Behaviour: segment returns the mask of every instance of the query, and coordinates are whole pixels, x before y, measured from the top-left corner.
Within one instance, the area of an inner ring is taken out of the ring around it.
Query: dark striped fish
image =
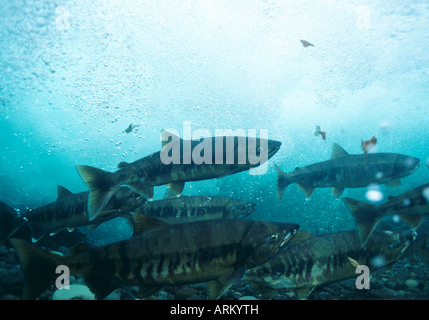
[[[429,183],[427,183],[394,197],[389,197],[388,201],[382,204],[374,205],[353,199],[344,197],[343,200],[351,212],[355,220],[362,246],[366,244],[373,231],[382,218],[392,215],[397,215],[405,222],[412,227],[413,230],[417,229],[425,216],[429,215]]]
[[[239,137],[230,137],[224,136],[205,138],[198,141],[190,140],[184,140],[165,131],[162,131],[164,144],[163,149],[132,163],[121,162],[118,166],[120,169],[113,173],[92,167],[82,165],[76,166],[79,174],[90,189],[88,208],[90,219],[94,219],[99,214],[115,191],[122,184],[127,186],[151,200],[153,196],[153,187],[167,184],[168,189],[167,196],[173,194],[178,195],[182,193],[185,182],[219,178],[241,172],[260,165],[268,160],[279,150],[281,143],[277,141],[259,138]],[[178,153],[178,158],[169,158],[170,151]],[[168,142],[168,136],[177,143]],[[203,157],[200,153],[206,153]],[[209,153],[205,148],[210,149]],[[265,158],[262,153],[267,155]]]
[[[179,196],[181,197],[148,202],[144,204],[133,212],[160,219],[168,223],[178,223],[191,222],[201,220],[229,218],[227,219],[237,219],[246,217],[256,209],[256,204],[226,197],[210,196]]]
[[[86,226],[94,227],[105,221],[127,214],[132,210],[142,205],[147,200],[133,192],[128,188],[121,188],[111,199],[97,219],[90,221],[87,210],[87,204],[89,192],[73,193],[61,186],[58,186],[58,197],[56,201],[29,211],[19,217],[15,211],[4,203],[0,204],[0,221],[7,218],[10,223],[1,224],[0,229],[0,234],[4,234],[0,239],[6,240],[20,227],[24,224],[30,226],[33,243],[39,240],[46,234],[54,234],[64,229],[72,231],[77,227]]]
[[[10,239],[17,252],[24,275],[23,299],[35,299],[49,286],[54,282],[57,276],[55,270],[58,265],[66,265],[72,274],[81,273],[85,282],[98,299],[105,297],[113,290],[123,285],[138,285],[140,289],[140,296],[145,297],[166,286],[208,282],[210,300],[217,298],[236,281],[242,277],[246,269],[265,262],[294,237],[299,225],[287,223],[231,219],[209,220],[171,225],[156,219],[137,214],[132,214],[135,221],[135,235],[130,239],[98,247],[87,246],[73,249],[71,256],[60,256],[43,250],[22,240]]]
[[[313,191],[317,188],[331,187],[335,197],[339,199],[345,188],[355,188],[366,187],[371,184],[385,184],[394,187],[400,185],[400,179],[413,173],[419,167],[420,159],[409,156],[395,153],[375,153],[352,155],[349,154],[337,144],[333,144],[331,160],[324,161],[303,167],[297,167],[293,172],[286,174],[280,168],[276,166],[277,174],[277,188],[279,202],[288,184],[297,183],[299,188],[304,194],[307,200],[312,195]]]
[[[249,281],[254,289],[262,294],[263,299],[272,299],[279,290],[294,291],[300,299],[307,297],[315,287],[339,281],[357,276],[356,271],[357,265],[366,265],[372,271],[391,264],[401,258],[404,252],[414,240],[416,236],[414,232],[376,232],[365,248],[361,247],[357,231],[343,231],[334,233],[311,237],[307,240],[296,245],[290,244],[288,248],[281,251],[267,262],[254,268],[247,270],[244,280]]]

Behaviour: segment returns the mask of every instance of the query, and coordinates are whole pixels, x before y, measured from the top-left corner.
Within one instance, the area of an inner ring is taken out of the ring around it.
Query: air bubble
[[[404,199],[403,203],[403,207],[407,207],[411,205],[411,200],[409,198],[405,198],[407,199]]]
[[[379,189],[378,185],[370,185],[368,188],[368,190],[365,195],[368,201],[369,200],[371,202],[378,202],[382,201],[384,197],[382,192]]]
[[[379,123],[379,127],[384,130],[388,130],[390,127],[390,123],[388,121],[384,120]]]
[[[377,172],[375,176],[376,179],[378,180],[382,180],[384,176],[384,173],[380,171],[381,172]]]
[[[428,203],[429,201],[429,187],[428,187],[424,189],[422,193]]]
[[[380,255],[376,255],[378,256],[373,257],[370,262],[373,267],[376,268],[380,268],[384,267],[387,263],[386,259],[382,256]]]

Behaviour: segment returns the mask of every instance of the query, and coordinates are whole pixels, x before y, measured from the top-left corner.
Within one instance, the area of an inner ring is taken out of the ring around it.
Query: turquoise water
[[[113,172],[120,161],[132,162],[161,149],[160,130],[171,128],[182,134],[184,122],[190,122],[193,130],[205,129],[214,135],[216,129],[268,130],[268,138],[283,142],[280,151],[270,160],[268,171],[262,175],[252,175],[246,172],[218,179],[186,183],[183,195],[224,195],[254,202],[258,206],[251,218],[298,222],[303,229],[325,232],[354,228],[354,221],[341,200],[336,200],[329,189],[317,189],[308,201],[294,184],[288,187],[281,201],[277,201],[275,163],[287,173],[297,167],[329,159],[333,142],[337,143],[350,153],[362,153],[360,142],[377,136],[376,151],[407,154],[419,158],[422,164],[416,172],[403,179],[400,188],[380,187],[385,197],[399,194],[428,181],[429,91],[428,30],[429,6],[427,1],[221,1],[46,1],[0,0],[0,176],[0,199],[17,209],[40,206],[56,200],[56,185],[63,185],[75,193],[88,190],[74,167],[83,163]],[[346,189],[343,196],[364,199],[366,188]],[[314,135],[316,125],[327,133],[326,140]],[[165,186],[155,187],[155,199],[163,197]],[[124,132],[130,124],[137,125],[130,133]],[[299,40],[306,40],[314,45],[305,47]],[[101,229],[93,237],[105,237]]]

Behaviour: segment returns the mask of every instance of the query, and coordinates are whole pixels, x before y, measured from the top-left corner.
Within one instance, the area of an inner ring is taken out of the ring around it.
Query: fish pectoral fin
[[[298,187],[300,191],[304,194],[306,199],[308,200],[309,199],[316,188],[317,187],[315,187],[311,185],[298,184]]]
[[[421,215],[405,214],[401,214],[398,216],[414,230],[418,228],[424,218],[425,217]]]
[[[245,272],[245,266],[241,266],[215,280],[210,281],[207,283],[208,287],[208,296],[210,300],[214,300],[220,298],[225,291],[235,282],[241,279]]]
[[[152,186],[140,183],[132,183],[127,184],[131,189],[140,194],[146,197],[147,199],[152,200],[153,198],[154,191],[154,187]]]
[[[139,289],[136,295],[138,299],[143,299],[148,297],[156,292],[162,288],[162,286],[152,285],[142,285],[144,286],[139,286]]]
[[[355,267],[358,267],[360,264],[354,259],[350,257],[348,257],[349,262]]]
[[[274,298],[277,294],[278,290],[268,287],[255,281],[249,281],[251,287],[259,294],[261,299],[264,300],[270,300]]]
[[[167,184],[167,190],[164,196],[164,199],[173,198],[181,195],[182,192],[184,188],[185,182],[183,181],[179,182],[175,182]]]
[[[346,151],[340,146],[336,143],[334,143],[332,149],[331,160],[334,159],[342,157],[349,155],[350,154]]]
[[[295,292],[299,299],[303,299],[309,296],[314,289],[314,287],[301,287],[303,288],[299,288],[295,289]]]
[[[335,197],[336,198],[338,199],[342,194],[344,192],[345,188],[337,187],[335,187],[332,189],[332,193]]]
[[[167,229],[171,226],[167,223],[157,219],[137,213],[133,213],[131,214],[132,218],[134,231],[133,236],[144,234],[144,233],[164,228]]]
[[[396,178],[397,179],[393,179],[385,183],[386,186],[392,187],[396,188],[401,186],[401,182],[400,179]]]
[[[120,282],[114,277],[108,276],[105,274],[98,272],[98,270],[92,270],[82,274],[85,282],[89,288],[91,292],[93,292],[97,300],[98,299],[103,299],[107,296],[113,291],[121,286]]]
[[[31,231],[32,243],[36,243],[38,241],[47,233],[47,230],[44,229],[36,226],[30,226]]]

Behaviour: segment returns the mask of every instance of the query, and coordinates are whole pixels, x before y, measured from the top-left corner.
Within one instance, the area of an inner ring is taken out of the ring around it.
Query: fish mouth
[[[294,237],[297,232],[298,229],[295,228],[293,229],[286,234],[282,242],[280,243],[280,247],[282,247],[287,243]]]
[[[249,203],[247,206],[247,211],[249,214],[255,211],[256,209],[256,204],[252,203]]]
[[[277,143],[279,144],[276,144],[272,147],[268,153],[268,156],[269,158],[273,156],[280,148],[281,147],[281,143]]]

